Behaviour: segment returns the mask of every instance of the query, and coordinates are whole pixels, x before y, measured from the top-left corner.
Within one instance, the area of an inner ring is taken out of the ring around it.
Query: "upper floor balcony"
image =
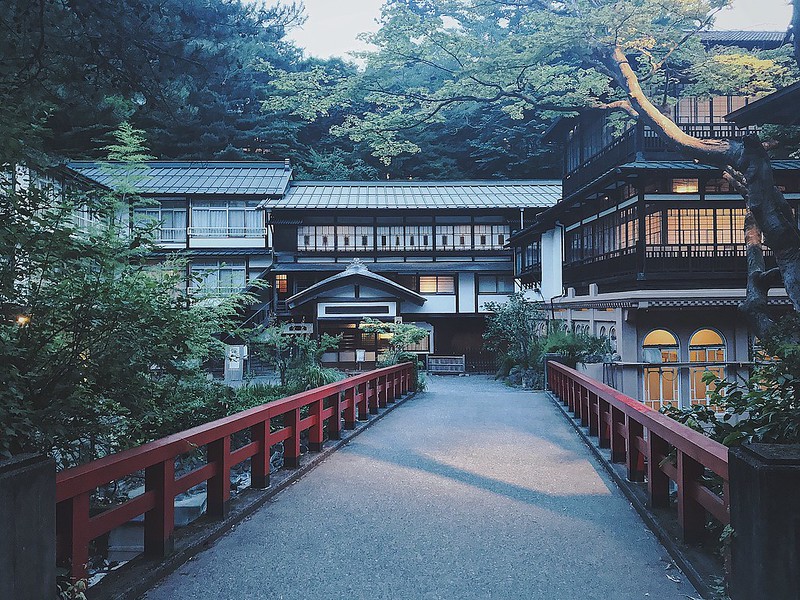
[[[607,144],[598,146],[586,143],[579,139],[569,140],[563,179],[563,193],[565,199],[617,167],[635,161],[655,161],[686,160],[686,156],[673,149],[649,127],[639,122],[631,127]],[[695,137],[702,139],[737,139],[749,134],[758,133],[758,127],[740,128],[730,123],[700,122],[698,123],[679,123],[682,130]]]

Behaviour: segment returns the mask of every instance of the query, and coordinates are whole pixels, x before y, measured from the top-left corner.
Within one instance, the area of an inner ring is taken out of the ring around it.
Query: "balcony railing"
[[[156,231],[157,235],[157,243],[185,243],[187,238],[187,231],[186,227],[173,228],[161,227]]]
[[[578,166],[566,172],[563,182],[563,190],[566,197],[618,166],[635,160],[640,157],[646,160],[686,160],[686,157],[676,152],[650,128],[640,123],[625,132],[602,149],[596,154],[585,160]],[[702,139],[734,139],[758,132],[758,128],[741,129],[730,123],[678,123],[682,130],[695,137]]]
[[[674,277],[699,276],[715,279],[734,277],[744,285],[747,269],[745,244],[649,244],[643,247],[640,243],[639,248],[631,247],[566,263],[564,267],[564,279],[566,285],[576,287],[610,278],[636,280],[647,279],[652,276],[656,280],[660,274]],[[774,256],[771,250],[764,248],[765,259],[768,267],[774,266]]]
[[[192,227],[188,228],[188,237],[199,238],[262,238],[266,236],[267,232],[266,228],[262,227]]]

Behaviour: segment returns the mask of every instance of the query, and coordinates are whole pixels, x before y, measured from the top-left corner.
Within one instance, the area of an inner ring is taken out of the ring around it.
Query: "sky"
[[[383,0],[304,0],[308,19],[302,28],[291,31],[289,38],[305,49],[307,54],[324,58],[335,56],[347,57],[348,52],[367,49],[367,45],[357,39],[359,33],[377,30],[376,20],[379,16]],[[789,22],[791,11],[788,0],[733,0],[733,8],[722,11],[717,19],[716,29],[785,30]]]

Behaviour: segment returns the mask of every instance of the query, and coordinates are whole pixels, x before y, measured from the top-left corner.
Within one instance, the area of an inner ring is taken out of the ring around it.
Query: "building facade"
[[[102,186],[134,186],[145,200],[131,209],[132,222],[153,225],[159,249],[153,260],[164,261],[177,256],[187,259],[187,282],[197,297],[220,296],[248,289],[258,300],[245,319],[253,325],[278,320],[297,333],[341,335],[340,348],[324,354],[323,362],[345,368],[370,368],[389,340],[358,327],[365,318],[413,323],[431,332],[414,350],[422,355],[464,355],[472,368],[494,368],[491,358],[480,355],[488,302],[504,302],[515,289],[511,251],[507,245],[512,233],[529,225],[540,212],[556,204],[562,189],[559,181],[449,182],[294,182],[289,163],[178,163],[154,161],[134,170],[77,162],[69,168]]]
[[[667,402],[683,406],[708,402],[708,390],[701,379],[706,369],[730,378],[747,374],[757,342],[749,333],[744,315],[737,309],[745,294],[747,268],[743,229],[746,210],[742,199],[717,169],[686,160],[671,150],[647,127],[638,123],[616,137],[596,134],[604,129],[604,114],[588,113],[561,126],[566,138],[565,170],[562,201],[536,218],[535,224],[512,236],[516,275],[524,285],[537,285],[555,317],[563,319],[573,330],[609,338],[615,357],[604,369],[605,382],[657,409]],[[672,115],[683,129],[696,136],[736,138],[753,131],[754,127],[737,128],[723,120],[727,112],[744,105],[741,98],[684,99],[680,103],[705,116],[699,123],[681,119],[679,111]],[[773,162],[776,182],[796,212],[800,201],[800,160],[777,160]],[[774,289],[771,300],[777,312],[789,304],[784,294]],[[767,250],[767,262],[774,261]]]

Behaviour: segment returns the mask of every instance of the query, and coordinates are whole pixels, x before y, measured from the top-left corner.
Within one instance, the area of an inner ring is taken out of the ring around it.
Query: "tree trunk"
[[[667,144],[699,162],[723,169],[743,196],[749,212],[745,227],[748,267],[747,298],[741,308],[747,315],[756,335],[763,339],[774,324],[767,312],[767,294],[770,288],[780,284],[780,277],[796,312],[800,310],[800,234],[790,206],[775,184],[769,155],[757,136],[748,136],[741,140],[703,140],[687,134],[653,105],[642,90],[637,77],[622,49],[615,47],[604,55],[604,62],[629,97],[632,108]],[[779,271],[765,271],[761,235],[764,243],[774,252]]]

